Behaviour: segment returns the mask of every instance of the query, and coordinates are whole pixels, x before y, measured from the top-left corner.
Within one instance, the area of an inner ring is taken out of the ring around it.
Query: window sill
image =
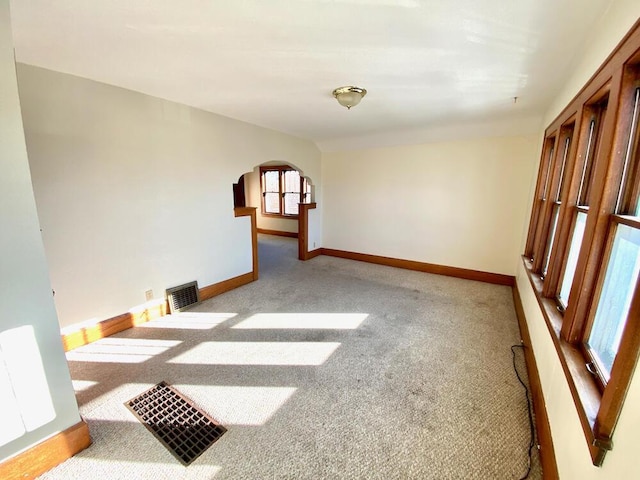
[[[262,217],[274,218],[278,218],[296,220],[299,218],[299,215],[286,215],[269,213],[261,212]]]
[[[602,395],[591,373],[587,371],[584,359],[578,348],[562,339],[560,333],[563,318],[558,310],[554,299],[542,297],[542,281],[538,275],[532,272],[532,265],[528,258],[523,257],[523,262],[538,302],[544,317],[559,358],[578,414],[594,465],[601,466],[607,451],[612,449],[612,443],[610,439],[598,439],[595,434],[595,427],[596,419],[602,400]]]

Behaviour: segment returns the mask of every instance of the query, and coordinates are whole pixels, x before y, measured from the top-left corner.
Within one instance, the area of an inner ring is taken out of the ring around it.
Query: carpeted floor
[[[68,358],[81,412],[88,422],[94,443],[91,447],[41,477],[49,479],[405,479],[518,479],[526,471],[529,429],[525,396],[513,370],[510,346],[520,341],[510,288],[326,257],[300,263],[296,258],[296,239],[260,236],[260,280],[205,302],[188,312],[154,321],[68,353]],[[122,403],[165,379],[229,430],[189,467],[183,467],[128,411]],[[542,478],[536,449],[530,479]],[[522,352],[518,351],[518,370],[526,376]]]

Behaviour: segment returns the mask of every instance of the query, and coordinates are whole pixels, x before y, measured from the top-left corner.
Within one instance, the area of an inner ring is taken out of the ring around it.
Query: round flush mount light
[[[368,92],[364,89],[359,87],[353,86],[346,86],[337,88],[333,92],[334,96],[340,104],[348,109],[352,107],[357,105],[366,94]]]

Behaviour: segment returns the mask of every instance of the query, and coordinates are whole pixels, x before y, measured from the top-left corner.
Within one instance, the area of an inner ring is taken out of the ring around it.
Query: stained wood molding
[[[205,300],[221,294],[247,284],[254,281],[253,271],[248,273],[226,280],[201,288],[199,290],[201,300]]]
[[[346,251],[326,248],[321,249],[323,255],[331,256],[400,268],[434,274],[443,275],[501,285],[512,286],[515,284],[515,277],[506,275],[461,268],[428,263],[360,253]]]
[[[110,318],[87,327],[82,328],[76,331],[62,335],[63,346],[66,352],[130,328],[147,322],[153,319],[165,316],[168,312],[168,307],[166,301],[154,307],[150,307],[138,312],[129,312]],[[200,288],[199,292],[201,300],[211,298],[254,281],[254,272],[248,272],[248,273]]]
[[[80,422],[32,447],[25,451],[0,463],[0,478],[7,480],[16,480],[33,479],[61,463],[89,446],[91,442],[88,426],[84,421]]]
[[[550,426],[536,361],[532,348],[530,336],[520,295],[516,283],[512,289],[515,308],[524,349],[525,359],[533,403],[538,441],[540,448],[540,459],[543,471],[543,476],[544,480],[557,480],[559,477]]]
[[[62,339],[65,352],[96,341],[103,338],[163,316],[167,314],[168,309],[166,301],[137,311],[124,313],[119,315],[99,322],[90,326],[83,327],[75,331],[63,334]]]
[[[291,232],[276,230],[257,228],[257,232],[261,234],[265,234],[285,237],[294,238],[298,238],[298,233],[296,232]]]
[[[308,211],[317,207],[317,203],[310,203],[304,204],[299,204],[298,227],[298,259],[305,261],[310,259],[308,248]]]

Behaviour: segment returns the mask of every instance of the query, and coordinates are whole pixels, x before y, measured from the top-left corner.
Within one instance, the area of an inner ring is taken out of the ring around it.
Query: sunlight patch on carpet
[[[175,340],[138,339],[126,338],[108,337],[70,351],[66,353],[67,360],[75,362],[121,363],[142,363],[182,343],[181,341]]]

